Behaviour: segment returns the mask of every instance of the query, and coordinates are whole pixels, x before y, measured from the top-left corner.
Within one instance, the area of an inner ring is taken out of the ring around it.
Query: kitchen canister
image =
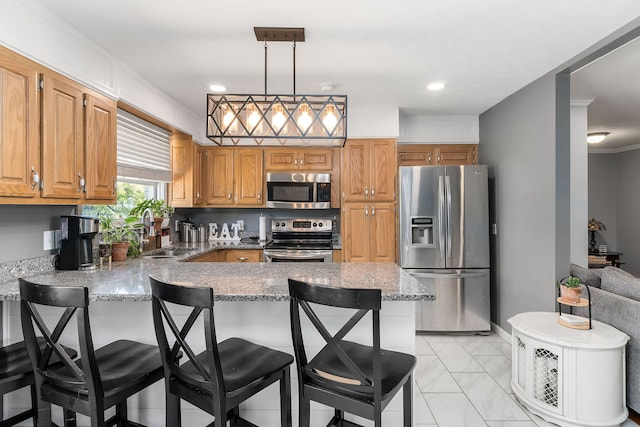
[[[204,242],[208,240],[207,231],[204,225],[202,224],[200,224],[198,228],[198,242]]]
[[[198,229],[194,227],[189,230],[189,238],[188,242],[195,243],[193,242],[198,242]]]

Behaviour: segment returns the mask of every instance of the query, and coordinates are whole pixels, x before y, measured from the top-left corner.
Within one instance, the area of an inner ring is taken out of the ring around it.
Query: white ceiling
[[[211,83],[225,84],[229,93],[264,93],[264,46],[254,38],[253,26],[276,26],[305,27],[307,41],[297,46],[297,93],[318,94],[322,83],[329,82],[335,84],[334,94],[348,94],[350,103],[380,103],[396,107],[407,113],[455,115],[460,114],[480,114],[512,93],[562,64],[626,24],[640,16],[640,2],[635,0],[531,0],[524,2],[508,0],[328,0],[313,2],[286,0],[261,1],[165,0],[35,0],[63,19],[197,114],[205,114],[205,96]],[[269,93],[292,93],[292,51],[290,43],[271,43],[269,47]],[[435,80],[445,81],[447,86],[442,92],[428,92],[425,84]]]
[[[588,108],[588,132],[609,132],[610,134],[604,142],[590,145],[590,149],[607,149],[611,150],[622,149],[640,145],[640,40],[636,39],[574,73],[571,78],[571,92],[573,98],[593,99]]]

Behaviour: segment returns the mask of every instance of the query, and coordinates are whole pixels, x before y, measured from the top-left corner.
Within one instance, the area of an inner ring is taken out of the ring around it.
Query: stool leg
[[[299,391],[300,395],[299,400],[299,427],[310,427],[310,401],[303,397],[301,390]]]
[[[413,395],[412,391],[413,381],[411,374],[403,387],[403,427],[412,427],[412,403]]]
[[[180,398],[167,391],[166,394],[166,427],[181,427],[181,417]]]
[[[76,414],[73,410],[63,409],[64,427],[76,427]]]
[[[292,427],[291,406],[291,389],[290,372],[290,368],[288,365],[283,371],[282,377],[280,380],[280,400],[281,422],[281,427]]]
[[[39,399],[38,394],[39,386],[37,382],[30,387],[32,403],[35,414],[34,415],[34,425],[40,427],[51,427],[51,405],[47,402],[45,402]]]
[[[117,427],[126,427],[127,425],[128,414],[127,411],[127,404],[126,400],[124,400],[116,405],[116,412],[118,415]]]

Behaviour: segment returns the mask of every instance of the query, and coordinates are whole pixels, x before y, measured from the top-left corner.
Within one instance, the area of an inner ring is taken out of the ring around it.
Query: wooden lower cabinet
[[[262,262],[263,258],[263,251],[256,249],[223,249],[210,252],[199,256],[190,260],[190,262]]]
[[[334,249],[332,252],[332,262],[341,262],[343,261],[342,254],[342,250],[340,249]]]
[[[394,202],[362,203],[343,203],[342,214],[343,257],[345,262],[396,262],[396,211]]]

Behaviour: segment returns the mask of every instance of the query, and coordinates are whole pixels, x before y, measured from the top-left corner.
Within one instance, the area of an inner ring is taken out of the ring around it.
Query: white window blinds
[[[169,132],[123,110],[118,109],[117,116],[117,165],[119,177],[171,182]]]

